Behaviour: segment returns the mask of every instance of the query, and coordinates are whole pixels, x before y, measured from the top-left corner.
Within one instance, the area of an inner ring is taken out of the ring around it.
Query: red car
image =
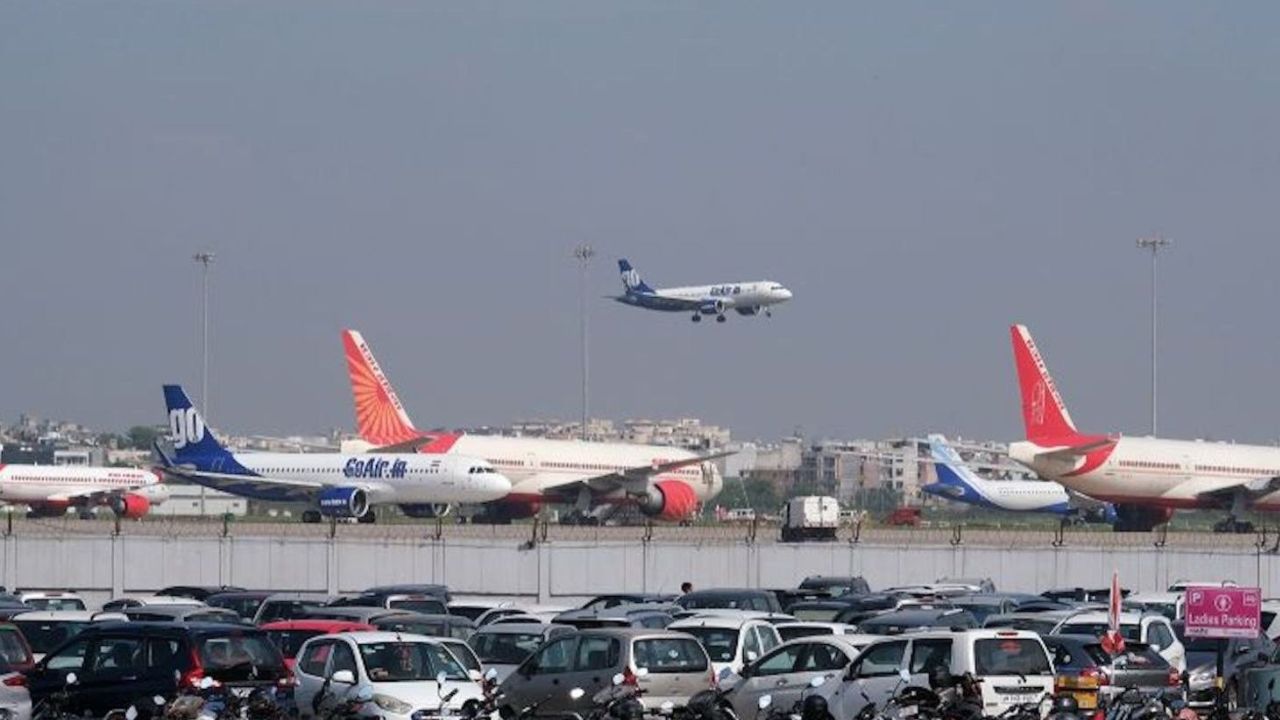
[[[346,632],[375,631],[375,627],[367,624],[348,621],[315,619],[302,619],[272,622],[259,626],[284,657],[286,664],[291,671],[294,667],[296,655],[303,643],[312,638],[321,635]]]

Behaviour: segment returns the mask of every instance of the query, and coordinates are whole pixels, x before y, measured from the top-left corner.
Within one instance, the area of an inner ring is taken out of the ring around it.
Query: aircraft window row
[[[1180,466],[1176,463],[1167,463],[1147,461],[1120,461],[1119,465],[1122,467],[1144,469],[1169,470],[1179,470]]]
[[[488,467],[473,466],[468,469],[468,474],[492,474],[497,473],[495,469]]]
[[[36,476],[14,475],[7,479],[16,482],[47,482],[93,484],[126,484],[138,482],[142,479],[104,478],[84,478],[49,476]]]
[[[1208,465],[1196,465],[1197,471],[1223,473],[1235,475],[1254,476],[1258,477],[1267,476],[1274,476],[1280,474],[1279,470],[1228,466]]]
[[[493,459],[488,459],[489,462],[496,465],[508,465],[518,467],[523,466],[523,461],[517,460]]]

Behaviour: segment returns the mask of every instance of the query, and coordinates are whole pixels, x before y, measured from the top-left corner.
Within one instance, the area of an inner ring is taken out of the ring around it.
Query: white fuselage
[[[0,466],[0,501],[25,504],[76,504],[76,498],[109,494],[122,494],[132,491],[144,496],[153,504],[162,503],[168,496],[167,489],[160,485],[160,477],[152,471],[132,468],[8,464]]]
[[[993,480],[976,480],[973,487],[990,505],[1000,509],[1015,511],[1040,511],[1068,504],[1070,499],[1065,489],[1055,482],[1018,480],[999,481]]]
[[[758,281],[725,283],[712,285],[660,288],[653,291],[656,296],[690,301],[709,300],[722,300],[727,308],[744,307],[766,307],[784,302],[792,298],[792,293],[780,284],[772,281],[762,280]]]
[[[1172,508],[1217,507],[1224,503],[1204,495],[1250,482],[1280,476],[1280,451],[1278,447],[1134,437],[1120,437],[1111,445],[1076,458],[1056,459],[1036,456],[1052,450],[1026,440],[1010,444],[1010,457],[1035,471],[1042,476],[1095,499],[1116,503],[1147,503]],[[1248,507],[1260,510],[1280,510],[1280,491],[1253,498]]]
[[[459,454],[365,454],[327,453],[305,454],[283,453],[236,453],[233,459],[247,470],[263,478],[300,481],[332,487],[358,487],[364,489],[374,503],[404,503],[417,504],[489,502],[507,496],[512,482],[488,462]],[[215,465],[202,471],[229,472]],[[248,474],[244,480],[252,482],[253,476]]]

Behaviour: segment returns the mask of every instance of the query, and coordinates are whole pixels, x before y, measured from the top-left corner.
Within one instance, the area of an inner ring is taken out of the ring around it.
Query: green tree
[[[153,442],[162,434],[158,428],[150,426],[133,426],[128,430],[127,435],[128,446],[134,449],[143,450],[147,450],[151,449]]]

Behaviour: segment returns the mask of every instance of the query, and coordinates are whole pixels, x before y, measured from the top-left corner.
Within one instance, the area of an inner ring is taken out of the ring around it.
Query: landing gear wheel
[[[366,513],[358,518],[357,519],[358,524],[375,524],[377,519],[373,510],[369,508]]]
[[[87,509],[83,509],[79,511],[78,516],[80,520],[92,520],[95,516],[92,510]]]
[[[718,323],[722,323],[726,321],[726,319],[727,319],[725,315],[718,315],[717,317],[717,321]]]
[[[691,318],[691,322],[697,323],[701,322],[702,319],[700,314],[694,314]]]
[[[772,314],[771,310],[766,309],[764,312],[765,316],[771,318]]]
[[[318,510],[305,510],[301,516],[301,521],[305,524],[317,524],[321,522],[322,516]]]
[[[1233,534],[1249,534],[1255,532],[1255,528],[1252,522],[1242,521],[1230,516],[1214,524],[1213,529],[1214,533]]]

